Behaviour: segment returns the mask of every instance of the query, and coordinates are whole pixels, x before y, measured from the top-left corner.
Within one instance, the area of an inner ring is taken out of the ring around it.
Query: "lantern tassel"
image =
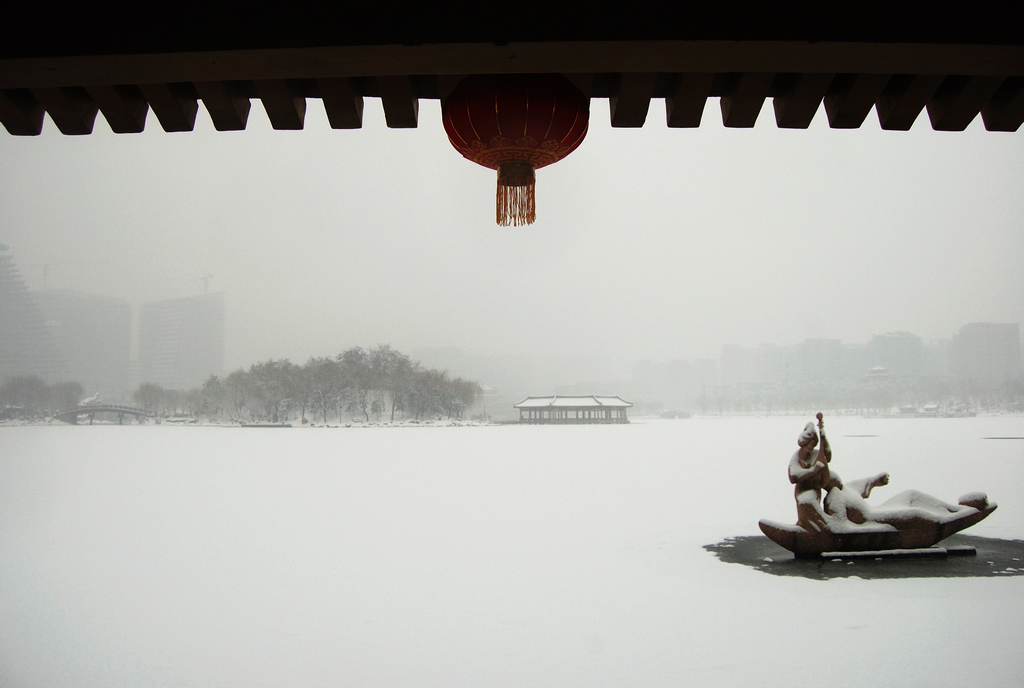
[[[496,221],[499,226],[516,226],[533,224],[536,218],[535,203],[535,171],[533,165],[527,162],[507,162],[499,165],[498,170],[496,205]]]

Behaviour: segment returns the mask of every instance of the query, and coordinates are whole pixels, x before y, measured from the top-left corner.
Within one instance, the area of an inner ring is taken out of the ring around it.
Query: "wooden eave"
[[[419,100],[443,98],[464,75],[494,73],[563,73],[592,98],[609,98],[612,127],[640,127],[646,122],[652,100],[662,100],[668,127],[699,127],[707,98],[719,98],[725,126],[752,127],[770,98],[778,127],[807,128],[823,102],[832,128],[858,128],[873,109],[883,129],[906,130],[924,110],[936,130],[962,131],[980,112],[989,131],[1016,131],[1024,120],[1024,3],[982,2],[973,3],[867,2],[793,3],[721,2],[709,7],[643,8],[599,18],[590,14],[575,22],[564,7],[527,2],[520,10],[546,12],[552,21],[536,24],[489,8],[435,29],[434,15],[421,8],[397,17],[386,8],[339,9],[339,5],[275,6],[277,14],[237,4],[213,4],[200,21],[186,11],[167,11],[148,23],[130,11],[102,15],[69,3],[51,3],[10,16],[0,31],[0,120],[12,135],[38,135],[46,112],[64,134],[89,134],[100,112],[116,133],[141,132],[151,110],[166,131],[191,131],[201,102],[219,130],[244,130],[252,100],[261,100],[275,129],[302,129],[307,98],[321,98],[333,128],[360,128],[363,98],[381,98],[388,127],[416,127]],[[455,17],[458,7],[443,9]]]

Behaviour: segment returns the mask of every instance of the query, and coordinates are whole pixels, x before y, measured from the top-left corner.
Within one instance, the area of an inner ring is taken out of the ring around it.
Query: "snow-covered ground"
[[[0,684],[7,688],[81,686],[366,686],[927,686],[1018,685],[1024,673],[1024,577],[998,577],[817,580],[779,576],[721,561],[701,547],[729,536],[758,534],[757,519],[795,520],[786,468],[804,417],[640,421],[620,426],[509,426],[352,429],[131,426],[13,426],[0,428]],[[912,487],[950,501],[971,490],[985,490],[1000,509],[968,533],[994,538],[1024,539],[1024,440],[985,437],[1024,437],[1024,417],[941,419],[826,418],[836,472],[848,479],[888,470],[893,478],[872,500]]]

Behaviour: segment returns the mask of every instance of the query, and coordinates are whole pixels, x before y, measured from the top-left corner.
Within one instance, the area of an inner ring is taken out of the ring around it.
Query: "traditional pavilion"
[[[547,424],[628,423],[627,410],[633,404],[616,396],[557,396],[529,397],[513,406],[520,411],[520,423]]]

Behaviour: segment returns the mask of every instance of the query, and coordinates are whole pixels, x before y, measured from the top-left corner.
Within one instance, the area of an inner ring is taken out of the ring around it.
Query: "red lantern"
[[[497,203],[496,214],[499,226],[531,224],[535,221],[535,170],[558,161],[577,148],[588,132],[589,100],[566,78],[557,74],[510,74],[506,75],[475,75],[464,78],[443,102],[442,111],[444,127],[453,146],[467,159],[498,171]]]

